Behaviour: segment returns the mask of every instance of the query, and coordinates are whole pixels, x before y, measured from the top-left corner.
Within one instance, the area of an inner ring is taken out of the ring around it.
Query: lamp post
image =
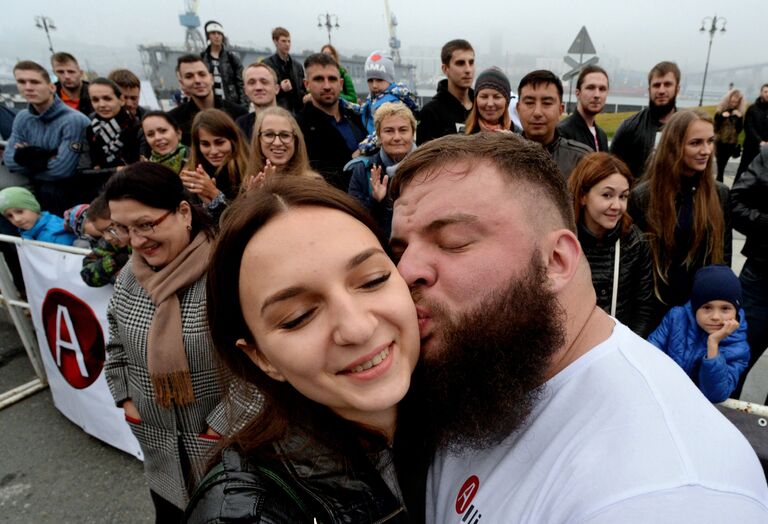
[[[57,30],[52,19],[44,15],[34,16],[34,18],[37,27],[43,29],[45,32],[48,40],[49,46],[49,50],[53,56],[54,52],[50,35],[50,31]]]
[[[322,29],[324,27],[326,28],[328,35],[328,43],[331,44],[331,33],[332,29],[339,29],[338,16],[334,14],[327,13],[318,15],[318,28]]]
[[[714,36],[717,31],[724,32],[726,31],[725,26],[728,20],[723,17],[719,17],[716,15],[713,17],[705,17],[701,23],[700,32],[709,31],[709,40],[707,56],[702,84],[701,97],[700,95],[699,107],[703,106],[703,99],[709,63],[712,44]],[[707,23],[711,23],[708,29],[705,27]]]

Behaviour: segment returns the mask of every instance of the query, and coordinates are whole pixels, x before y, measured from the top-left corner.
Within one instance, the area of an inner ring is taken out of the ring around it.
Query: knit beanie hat
[[[700,269],[695,273],[691,297],[691,305],[694,313],[703,305],[710,301],[717,300],[721,300],[729,302],[738,310],[741,306],[742,290],[739,280],[731,269],[725,265],[710,265]]]
[[[373,79],[382,79],[392,84],[395,80],[395,68],[394,63],[391,57],[385,55],[379,51],[375,51],[366,59],[365,66],[365,70],[366,80]]]
[[[223,26],[217,21],[211,20],[206,23],[204,27],[206,38],[210,32],[218,32],[224,34]]]
[[[0,191],[0,213],[3,214],[9,209],[22,209],[31,210],[37,213],[41,212],[40,205],[32,193],[27,188],[15,186],[6,188]]]
[[[511,86],[509,80],[502,70],[497,67],[492,67],[485,70],[477,77],[474,90],[476,95],[481,89],[491,88],[499,92],[504,96],[507,103],[510,101]]]
[[[89,204],[80,204],[65,211],[63,216],[65,229],[72,232],[78,236],[85,236],[85,232],[84,228]]]

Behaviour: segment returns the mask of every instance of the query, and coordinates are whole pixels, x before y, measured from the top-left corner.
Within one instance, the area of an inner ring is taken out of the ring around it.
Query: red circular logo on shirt
[[[479,478],[475,475],[471,475],[463,484],[458,493],[455,505],[455,509],[458,514],[463,514],[468,508],[471,502],[477,493],[479,486]]]
[[[47,293],[42,306],[42,320],[48,346],[55,364],[64,378],[73,388],[83,389],[91,385],[100,376],[105,360],[105,348],[104,337],[100,323],[89,305],[77,297],[62,289],[54,288]]]

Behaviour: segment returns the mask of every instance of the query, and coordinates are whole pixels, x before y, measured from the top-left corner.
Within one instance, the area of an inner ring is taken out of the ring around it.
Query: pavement
[[[58,412],[53,403],[50,390],[46,389],[7,408],[0,410],[0,427],[4,436],[0,451],[0,523],[148,523],[154,521],[154,512],[143,474],[143,464],[135,458],[88,435]],[[6,311],[0,306],[0,393],[34,379],[34,373]],[[734,230],[733,253],[733,269],[738,273],[745,262],[740,253],[745,237]],[[730,162],[726,170],[725,181],[730,188],[737,166],[737,162]]]

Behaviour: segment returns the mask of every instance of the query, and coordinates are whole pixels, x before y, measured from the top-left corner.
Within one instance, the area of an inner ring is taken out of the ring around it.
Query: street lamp
[[[723,17],[719,17],[716,15],[713,17],[705,17],[701,23],[700,32],[709,31],[709,42],[704,74],[700,99],[699,104],[700,108],[703,104],[703,99],[709,63],[712,44],[714,36],[717,31],[724,32],[726,31],[725,26],[728,20]],[[705,27],[707,23],[711,23],[709,29]]]
[[[338,16],[334,14],[327,13],[318,15],[318,28],[322,29],[324,27],[326,28],[328,35],[328,43],[331,44],[331,33],[332,29],[339,29]],[[323,19],[325,20],[323,23]]]
[[[49,46],[49,50],[53,56],[54,52],[50,35],[50,31],[57,30],[52,19],[44,15],[34,16],[34,18],[37,27],[43,29],[45,32],[48,40]]]

